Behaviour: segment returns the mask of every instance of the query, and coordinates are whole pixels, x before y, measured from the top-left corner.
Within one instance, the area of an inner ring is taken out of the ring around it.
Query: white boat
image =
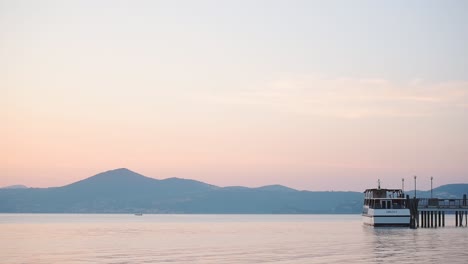
[[[400,189],[381,189],[379,184],[378,188],[372,189],[368,189],[364,191],[364,202],[362,215],[364,224],[377,227],[378,226],[397,226],[410,227],[410,211],[407,207],[403,191]]]

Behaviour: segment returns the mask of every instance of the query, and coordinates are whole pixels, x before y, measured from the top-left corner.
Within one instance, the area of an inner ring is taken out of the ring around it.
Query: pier
[[[446,223],[446,214],[455,214],[455,227],[468,227],[468,208],[467,195],[465,194],[462,199],[450,199],[428,198],[411,198],[411,200],[407,194],[407,204],[411,212],[410,225],[411,228],[431,228],[444,227]]]

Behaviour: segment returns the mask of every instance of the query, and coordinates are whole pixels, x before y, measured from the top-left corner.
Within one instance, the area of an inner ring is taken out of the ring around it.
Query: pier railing
[[[407,205],[410,210],[410,228],[424,227],[422,228],[429,227],[445,226],[445,213],[454,213],[455,217],[455,226],[468,226],[468,206],[467,195],[465,194],[462,199],[449,199],[431,198],[414,198],[410,199],[408,194],[407,197]]]
[[[427,208],[428,209],[432,208],[437,209],[468,209],[468,204],[466,199],[449,199],[427,198],[418,198],[419,202],[418,205],[418,209],[423,209]]]

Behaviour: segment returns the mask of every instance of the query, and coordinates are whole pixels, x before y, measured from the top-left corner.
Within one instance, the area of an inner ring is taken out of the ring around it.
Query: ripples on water
[[[361,224],[361,217],[356,215],[146,215],[142,216],[120,215],[0,214],[0,263],[203,263],[412,263],[468,263],[468,227],[449,227],[433,229],[379,228],[366,227]],[[447,218],[447,223],[453,220]]]

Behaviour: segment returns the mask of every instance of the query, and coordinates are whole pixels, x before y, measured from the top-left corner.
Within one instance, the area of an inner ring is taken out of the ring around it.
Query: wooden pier
[[[411,228],[431,228],[444,227],[446,222],[445,219],[446,214],[455,213],[455,226],[458,227],[468,226],[468,205],[466,193],[462,199],[450,199],[428,198],[410,198],[407,195],[407,204],[411,212],[410,225]]]

